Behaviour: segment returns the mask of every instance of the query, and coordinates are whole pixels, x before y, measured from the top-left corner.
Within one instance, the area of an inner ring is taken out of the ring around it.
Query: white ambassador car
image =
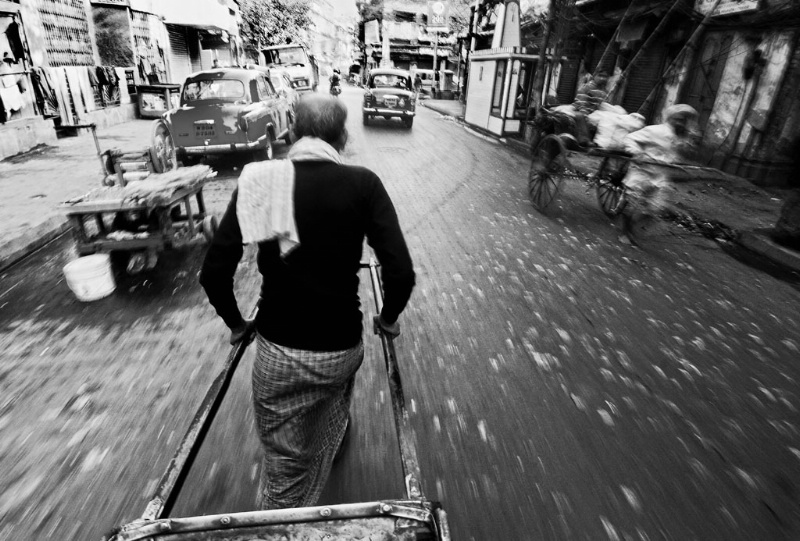
[[[416,99],[411,76],[409,71],[396,69],[374,69],[370,73],[366,91],[365,91],[362,109],[363,117],[363,123],[367,125],[371,117],[400,118],[408,129],[412,127],[415,114]]]

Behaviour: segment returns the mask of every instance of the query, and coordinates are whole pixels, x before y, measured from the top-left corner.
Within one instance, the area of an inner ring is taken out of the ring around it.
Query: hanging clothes
[[[93,111],[97,109],[95,99],[94,89],[91,83],[88,73],[91,68],[75,68],[75,73],[80,85],[80,89],[87,112]]]
[[[105,66],[106,75],[108,80],[108,84],[113,86],[116,85],[119,79],[115,71],[114,67],[110,66]]]
[[[12,113],[21,110],[24,106],[24,101],[18,87],[14,85],[8,88],[0,86],[0,100],[3,104],[5,117],[9,119]]]
[[[71,124],[75,123],[72,109],[70,106],[70,96],[68,90],[67,76],[63,67],[51,68],[51,80],[53,81],[56,94],[59,101],[59,111],[63,124]]]
[[[24,58],[24,48],[20,34],[20,27],[14,20],[7,28],[5,32],[11,52],[15,62],[17,62]]]
[[[102,66],[97,66],[95,70],[96,72],[96,76],[98,80],[100,85],[108,85],[109,83],[106,67]]]
[[[101,86],[97,75],[97,67],[86,67],[87,75],[91,86],[95,88]]]
[[[44,117],[50,118],[59,116],[59,104],[55,94],[55,90],[48,71],[40,67],[34,67],[31,74],[36,102]]]

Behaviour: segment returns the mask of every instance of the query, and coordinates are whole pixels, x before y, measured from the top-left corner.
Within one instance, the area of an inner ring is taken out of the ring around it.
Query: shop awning
[[[171,0],[167,1],[161,0],[158,4],[159,11],[167,24],[191,27],[198,29],[213,31],[230,31],[228,27],[233,21],[227,7],[220,4],[215,0]]]

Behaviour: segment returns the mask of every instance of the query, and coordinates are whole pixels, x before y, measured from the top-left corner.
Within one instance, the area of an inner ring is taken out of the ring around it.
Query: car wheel
[[[167,171],[177,169],[178,165],[176,155],[176,151],[172,137],[168,128],[165,122],[159,119],[154,121],[151,130],[151,139],[150,156],[153,167],[156,173],[163,173]]]
[[[288,130],[286,135],[285,135],[283,139],[287,146],[288,145],[292,145],[295,141],[294,126],[294,122],[290,122],[288,126]]]
[[[363,115],[363,123],[364,125],[368,125],[369,121],[369,114],[368,116],[365,112]]]
[[[266,145],[260,150],[256,151],[256,159],[260,161],[268,161],[273,159],[274,152],[273,145],[272,136],[268,131],[266,138]]]
[[[403,120],[406,128],[409,129],[411,129],[413,125],[414,118],[412,117],[410,117]]]

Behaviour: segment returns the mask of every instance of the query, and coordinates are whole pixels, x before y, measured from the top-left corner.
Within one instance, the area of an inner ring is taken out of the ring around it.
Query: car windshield
[[[387,87],[391,87],[405,89],[409,88],[408,78],[402,75],[386,74],[378,74],[374,75],[370,86],[374,88]]]
[[[245,88],[243,83],[238,80],[215,79],[213,80],[204,80],[194,81],[186,84],[183,93],[185,102],[216,99],[229,100],[236,100],[245,96]]]
[[[300,48],[289,48],[285,49],[281,49],[265,50],[264,53],[267,58],[267,62],[273,64],[290,65],[295,64],[304,65],[306,61],[306,56],[304,51]]]

